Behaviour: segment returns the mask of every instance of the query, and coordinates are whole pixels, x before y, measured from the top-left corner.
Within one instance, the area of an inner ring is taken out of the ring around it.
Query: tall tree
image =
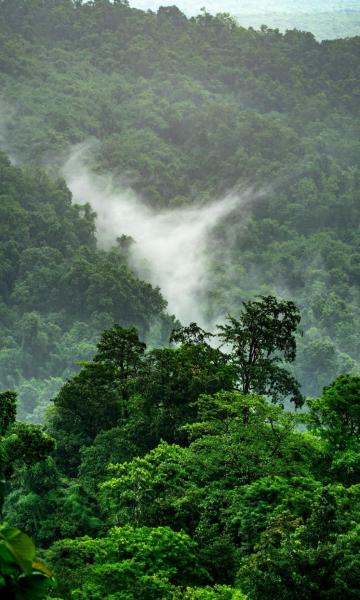
[[[238,320],[230,315],[227,324],[219,326],[219,336],[231,350],[231,360],[237,371],[239,389],[246,394],[254,392],[270,397],[272,401],[283,401],[288,396],[296,406],[301,406],[303,402],[299,384],[286,368],[283,363],[293,363],[296,356],[296,340],[295,336],[300,320],[300,314],[295,304],[291,301],[279,300],[272,296],[260,296],[260,299],[244,303],[244,309]]]

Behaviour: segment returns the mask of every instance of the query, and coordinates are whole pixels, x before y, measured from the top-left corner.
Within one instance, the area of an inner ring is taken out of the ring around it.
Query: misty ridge
[[[208,2],[201,2],[184,0],[180,0],[177,4],[179,8],[188,14],[198,14],[205,5],[206,10],[214,14],[220,12],[228,12],[235,15],[250,14],[260,14],[264,15],[274,13],[296,14],[303,13],[319,13],[329,11],[333,12],[351,10],[355,11],[360,9],[358,0],[318,0],[316,3],[310,0],[277,0],[269,2],[269,0],[246,0],[240,2],[236,0],[227,0],[223,1],[215,0],[208,0]],[[148,9],[157,10],[163,3],[153,0],[131,0],[130,4],[135,7],[140,8],[144,10]]]
[[[238,315],[243,302],[262,294],[275,294],[296,301],[302,312],[305,337],[318,354],[313,361],[327,372],[319,379],[305,363],[301,380],[314,380],[315,394],[334,372],[342,371],[342,359],[357,361],[359,355],[358,334],[359,312],[354,225],[357,219],[356,192],[357,142],[354,125],[356,107],[352,92],[357,54],[356,39],[322,43],[299,31],[281,32],[247,30],[233,21],[203,13],[191,20],[174,8],[156,13],[138,11],[120,2],[61,4],[63,13],[48,4],[46,26],[39,6],[32,16],[37,45],[23,27],[24,20],[14,17],[11,1],[0,4],[4,20],[9,26],[9,44],[16,33],[34,53],[24,55],[21,45],[2,78],[4,115],[3,146],[13,162],[44,169],[56,179],[59,165],[65,163],[65,178],[72,191],[74,204],[89,203],[97,213],[97,245],[110,251],[102,254],[115,262],[117,238],[124,235],[134,240],[124,240],[128,267],[140,278],[135,284],[159,286],[157,299],[124,288],[121,272],[107,282],[102,280],[109,268],[92,260],[92,270],[101,273],[102,288],[87,280],[80,292],[87,315],[77,312],[77,297],[65,305],[71,315],[61,335],[80,317],[89,323],[85,336],[93,341],[103,326],[96,319],[100,313],[113,322],[137,324],[145,334],[152,306],[161,306],[161,294],[168,302],[168,310],[183,322],[196,321],[210,329],[228,313]],[[44,320],[54,308],[40,297],[41,279],[22,272],[13,295],[21,309],[44,311]],[[93,17],[99,25],[99,33],[88,43]],[[95,247],[95,240],[77,234],[80,243]],[[167,344],[167,327],[154,343]],[[102,152],[83,142],[95,138]],[[42,371],[63,374],[62,358],[59,367]],[[120,300],[129,297],[137,299],[126,307]],[[21,75],[13,74],[13,60],[18,63]],[[138,302],[141,307],[136,316],[130,309]],[[60,227],[60,217],[55,215],[54,231]],[[26,3],[18,3],[19,14],[26,10]],[[95,225],[84,212],[92,233]],[[12,117],[7,107],[16,107]]]
[[[178,208],[157,209],[147,204],[131,187],[125,178],[97,172],[91,166],[91,157],[99,151],[100,140],[91,139],[75,146],[58,156],[43,159],[44,166],[50,173],[63,175],[72,195],[74,204],[89,204],[96,214],[96,232],[98,247],[109,250],[122,235],[130,238],[127,247],[127,259],[129,268],[140,278],[159,288],[168,305],[168,311],[184,324],[195,321],[208,330],[215,331],[216,325],[223,322],[227,314],[226,297],[223,302],[224,311],[213,312],[208,296],[218,283],[212,271],[214,258],[221,267],[221,278],[226,279],[228,287],[226,295],[232,299],[240,282],[234,280],[232,273],[237,236],[249,217],[249,207],[258,199],[271,192],[270,186],[261,188],[240,183],[221,198]],[[19,117],[13,107],[1,97],[0,102],[0,149],[8,151],[10,144],[10,126]],[[261,284],[263,272],[253,263],[247,275],[257,287]],[[21,165],[24,159],[12,152],[9,156],[13,165]],[[280,284],[275,289],[284,296],[291,297],[291,293]]]
[[[213,15],[220,13],[227,13],[236,19],[240,26],[259,29],[264,25],[284,32],[290,29],[295,29],[311,32],[317,39],[322,40],[358,35],[360,31],[360,4],[358,0],[319,0],[315,2],[308,0],[278,0],[270,2],[266,0],[257,1],[251,0],[240,2],[236,0],[209,0],[205,3],[186,0],[180,0],[177,4],[178,8],[188,16],[195,16],[204,10]],[[129,3],[136,8],[156,11],[164,4],[156,0],[133,0]]]
[[[27,600],[279,600],[358,600],[360,573],[359,532],[360,496],[360,188],[358,124],[359,39],[359,0],[257,0],[209,0],[206,6],[187,0],[165,7],[155,0],[0,0],[0,597]]]
[[[213,329],[215,323],[222,319],[222,314],[209,321],[207,313],[207,295],[214,282],[210,276],[210,264],[216,250],[217,258],[223,265],[223,272],[227,269],[233,235],[231,223],[236,227],[239,212],[243,211],[245,220],[247,206],[263,193],[250,188],[231,192],[219,199],[203,205],[197,204],[178,208],[159,210],[147,205],[131,188],[107,175],[101,175],[94,172],[86,165],[86,158],[91,152],[91,144],[85,143],[73,149],[62,170],[67,184],[72,193],[74,202],[81,205],[88,202],[96,214],[97,241],[100,247],[109,249],[122,234],[133,239],[129,246],[129,266],[139,277],[158,287],[168,303],[168,310],[183,323],[194,321],[205,327]],[[227,219],[227,238],[219,245],[213,235],[216,228]],[[232,215],[237,218],[232,222]]]

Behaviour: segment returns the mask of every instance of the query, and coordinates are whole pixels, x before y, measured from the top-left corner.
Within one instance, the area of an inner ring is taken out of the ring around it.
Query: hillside
[[[208,13],[189,20],[175,8],[161,10],[156,14],[131,9],[123,3],[95,2],[91,4],[29,0],[25,2],[3,1],[0,6],[1,30],[3,146],[17,162],[49,166],[55,174],[70,154],[74,144],[97,139],[87,168],[112,175],[121,187],[126,183],[156,210],[205,203],[245,186],[267,191],[241,209],[238,216],[213,232],[214,239],[208,243],[207,267],[211,284],[199,298],[205,321],[239,309],[241,301],[259,292],[274,292],[296,299],[301,309],[305,336],[301,341],[297,371],[306,393],[318,393],[332,375],[345,371],[356,371],[359,358],[359,247],[357,228],[359,221],[358,190],[358,38],[319,43],[309,34],[291,31],[284,35],[268,29],[258,33],[237,26],[228,16],[211,17]]]
[[[63,180],[53,181],[40,169],[12,167],[5,155],[0,154],[0,188],[1,208],[0,245],[1,267],[1,318],[0,385],[2,389],[16,388],[20,395],[19,418],[41,421],[50,398],[55,394],[69,375],[79,368],[79,362],[90,359],[94,353],[99,331],[116,320],[124,325],[136,324],[143,338],[148,338],[152,327],[152,338],[159,343],[167,342],[174,321],[165,314],[166,303],[157,289],[138,279],[126,268],[126,256],[120,244],[109,252],[97,249],[95,235],[95,216],[89,205],[80,207],[71,203],[71,194]]]
[[[319,42],[311,32],[246,29],[228,14],[187,16],[174,6],[146,12],[130,7],[126,0],[0,0],[0,516],[0,597],[29,600],[357,600],[360,575],[359,519],[360,511],[360,358],[359,37]]]

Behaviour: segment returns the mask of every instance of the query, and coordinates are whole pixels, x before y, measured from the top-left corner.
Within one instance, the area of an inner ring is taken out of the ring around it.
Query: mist
[[[317,13],[326,11],[359,10],[359,4],[358,0],[319,0],[315,3],[311,0],[276,0],[272,2],[268,0],[244,0],[240,2],[237,0],[209,0],[204,3],[203,0],[178,0],[175,4],[184,12],[189,15],[196,15],[200,13],[201,9],[205,6],[205,10],[213,14],[225,12],[240,16],[244,14],[248,15],[285,13],[289,14],[308,13]],[[171,2],[165,3],[160,0],[131,0],[129,5],[144,10],[149,9],[156,10],[161,6],[166,6],[171,5]]]
[[[258,29],[264,24],[271,28],[277,28],[284,33],[290,29],[297,29],[310,32],[320,41],[324,39],[335,39],[341,37],[349,37],[358,35],[360,30],[360,7],[359,0],[318,0],[314,2],[310,0],[275,0],[271,2],[267,0],[220,0],[209,0],[205,3],[201,0],[178,0],[175,4],[181,11],[189,17],[198,15],[205,5],[206,12],[214,15],[218,13],[229,13],[236,19],[241,26]],[[130,0],[130,6],[141,9],[157,11],[165,3],[160,0]],[[168,1],[165,5],[173,4]]]
[[[217,225],[232,214],[236,213],[252,199],[255,193],[250,190],[229,194],[225,197],[204,206],[199,205],[162,211],[158,211],[148,206],[129,188],[121,184],[116,185],[110,176],[103,176],[93,173],[84,164],[85,146],[80,146],[74,150],[64,166],[63,172],[67,183],[73,195],[74,202],[81,204],[88,202],[97,214],[97,237],[99,245],[105,248],[112,246],[120,235],[132,236],[134,242],[130,247],[130,266],[138,276],[159,287],[168,304],[168,311],[184,323],[196,321],[204,327],[211,327],[207,315],[207,304],[206,297],[211,285],[208,266],[212,251],[212,234]],[[224,269],[226,265],[226,249],[224,244]]]

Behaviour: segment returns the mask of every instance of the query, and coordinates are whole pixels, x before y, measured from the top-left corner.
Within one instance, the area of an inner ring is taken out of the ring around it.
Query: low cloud
[[[95,174],[84,164],[84,156],[90,149],[80,145],[72,153],[63,170],[67,183],[73,194],[74,202],[81,204],[88,202],[97,213],[97,234],[99,246],[110,247],[120,235],[131,236],[134,240],[130,250],[130,266],[137,274],[159,288],[168,302],[169,311],[183,322],[197,321],[204,326],[208,326],[206,297],[212,283],[209,274],[209,264],[212,256],[214,239],[212,235],[218,225],[233,214],[238,220],[238,213],[251,199],[254,195],[252,191],[232,193],[217,201],[203,205],[197,205],[162,211],[158,211],[148,206],[132,190],[125,186],[116,186],[112,178]],[[227,257],[224,253],[224,268],[225,270]]]

